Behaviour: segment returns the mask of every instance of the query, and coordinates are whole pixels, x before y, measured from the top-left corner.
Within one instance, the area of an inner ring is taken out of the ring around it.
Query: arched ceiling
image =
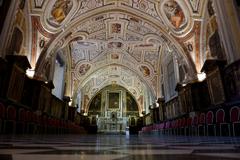
[[[128,89],[137,98],[143,94],[142,90],[146,89],[150,91],[153,96],[159,96],[160,89],[159,85],[160,77],[161,55],[171,53],[187,67],[188,74],[194,77],[194,74],[199,71],[201,66],[200,40],[201,19],[206,1],[194,0],[35,0],[31,2],[32,38],[31,65],[36,68],[36,75],[46,80],[46,67],[51,61],[50,57],[61,51],[68,66],[68,91],[69,96],[73,96],[80,90],[84,91],[90,97],[100,89],[110,84],[116,83]]]

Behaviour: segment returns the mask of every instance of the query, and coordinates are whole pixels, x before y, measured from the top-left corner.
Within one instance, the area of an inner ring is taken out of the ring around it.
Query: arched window
[[[64,80],[65,68],[65,64],[63,60],[60,56],[61,55],[57,54],[55,62],[55,67],[53,81],[54,87],[55,87],[52,92],[55,96],[61,99],[62,99],[64,92],[63,94],[64,90]]]

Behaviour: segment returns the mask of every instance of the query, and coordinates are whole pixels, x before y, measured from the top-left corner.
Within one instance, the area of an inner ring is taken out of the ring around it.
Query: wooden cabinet
[[[5,78],[6,79],[7,64],[6,60],[5,60],[0,57],[0,98],[3,97],[5,97],[6,88],[5,84],[6,82]]]
[[[24,83],[26,78],[26,70],[31,67],[26,56],[21,56],[9,55],[7,56],[6,57],[7,63],[6,63],[3,77],[1,79],[2,82],[1,87],[1,97],[6,98],[15,102],[21,102],[24,87]]]
[[[218,105],[224,103],[226,99],[225,97],[225,93],[223,85],[223,69],[226,63],[225,61],[219,60],[206,60],[202,69],[202,71],[206,73],[207,77],[206,78],[208,86],[210,96],[212,105]]]
[[[204,110],[210,106],[210,98],[207,83],[208,82],[205,81],[201,82],[193,82],[186,85],[178,85],[177,89],[179,93],[178,99],[180,108],[180,111],[181,115],[192,112]]]
[[[227,101],[239,101],[240,97],[240,60],[237,61],[227,66],[224,71],[224,86],[226,91],[226,95]]]

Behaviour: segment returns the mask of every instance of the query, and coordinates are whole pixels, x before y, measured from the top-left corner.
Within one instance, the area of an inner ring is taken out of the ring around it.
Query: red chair
[[[186,135],[186,125],[187,127],[186,123],[186,119],[184,118],[182,118],[180,128],[181,126],[181,135]]]
[[[16,125],[16,133],[20,134],[24,134],[26,125],[26,113],[25,109],[21,108],[18,110],[18,119]]]
[[[220,136],[224,135],[222,136],[229,136],[230,134],[230,128],[229,124],[225,122],[225,111],[223,109],[219,109],[216,113],[216,135]]]
[[[37,113],[30,112],[31,114],[31,118],[32,116],[30,123],[30,130],[29,128],[30,133],[37,134],[41,133],[42,131],[42,120],[41,116],[37,115]]]
[[[41,126],[40,133],[43,134],[47,134],[48,132],[48,119],[47,115],[42,115],[41,120]]]
[[[176,120],[172,120],[171,122],[170,129],[170,134],[173,135],[175,134],[175,128]]]
[[[181,133],[181,119],[178,119],[176,123],[177,136],[178,135],[182,134]]]
[[[160,124],[160,134],[163,134],[164,132],[165,122],[164,122]]]
[[[197,115],[195,116],[194,117],[192,121],[191,132],[191,134],[194,136],[198,135],[198,116]]]
[[[216,128],[214,122],[214,115],[212,111],[208,111],[206,115],[206,120],[207,134],[209,136],[215,136],[216,134]]]
[[[205,118],[206,120],[205,113],[201,113],[199,116],[198,127],[198,135],[201,136],[205,136],[205,120],[206,122]]]
[[[166,122],[165,131],[164,130],[165,134],[168,134],[169,136],[170,132],[170,126],[171,122],[169,121]]]
[[[0,105],[0,133],[3,133],[3,129],[4,127],[3,128],[5,121],[5,116],[6,112],[5,114],[6,110],[5,107],[1,102]]]
[[[14,134],[16,130],[16,116],[17,118],[16,114],[17,116],[16,112],[16,108],[15,107],[10,105],[10,106],[7,107],[6,122],[5,120],[4,128],[4,132],[7,134]]]
[[[192,122],[192,118],[190,117],[188,117],[187,122],[186,131],[186,135],[191,135],[191,130]]]
[[[34,116],[33,118],[33,113],[30,111],[26,111],[26,118],[25,123],[26,121],[25,133],[32,134],[34,129],[34,125],[33,120]]]
[[[240,136],[240,108],[236,106],[235,106],[230,109],[230,114],[231,130],[232,134],[230,135],[236,136]]]

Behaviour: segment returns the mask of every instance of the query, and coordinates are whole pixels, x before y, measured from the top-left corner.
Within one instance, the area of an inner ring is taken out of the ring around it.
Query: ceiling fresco
[[[159,97],[160,66],[162,54],[167,54],[166,50],[177,54],[179,58],[186,67],[189,74],[195,74],[199,69],[196,63],[200,63],[200,29],[201,24],[200,20],[203,15],[203,7],[207,1],[193,0],[31,0],[31,15],[34,22],[32,28],[33,33],[32,40],[32,44],[36,49],[31,52],[32,56],[31,63],[36,65],[36,73],[40,77],[45,77],[39,73],[46,73],[46,60],[61,50],[66,54],[66,61],[68,69],[67,85],[69,96],[74,97],[77,92],[81,90],[87,99],[91,99],[99,90],[108,85],[117,84],[122,86],[129,90],[135,97],[141,101],[144,94],[144,90],[149,90],[154,97]],[[41,40],[45,40],[45,48],[39,46]]]

